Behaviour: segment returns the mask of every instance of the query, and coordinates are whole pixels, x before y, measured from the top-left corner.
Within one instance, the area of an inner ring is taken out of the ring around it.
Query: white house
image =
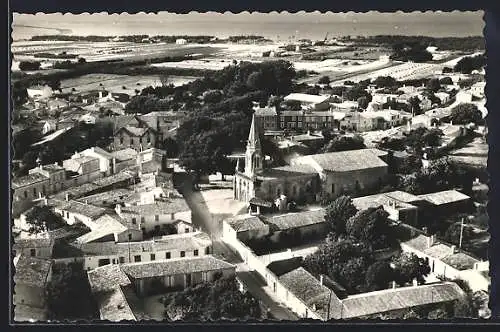
[[[443,104],[447,103],[450,99],[450,95],[448,93],[444,92],[439,92],[435,93],[435,96],[440,99],[441,103],[442,104]]]
[[[180,39],[176,39],[176,44],[179,45],[183,45],[187,44],[187,40],[182,38],[178,38]]]
[[[37,99],[45,99],[51,97],[53,94],[53,90],[47,85],[36,85],[38,86],[33,86],[29,88],[27,88],[27,93],[30,98]]]
[[[472,102],[472,93],[471,93],[467,91],[459,91],[456,95],[456,102],[459,103],[468,103]]]

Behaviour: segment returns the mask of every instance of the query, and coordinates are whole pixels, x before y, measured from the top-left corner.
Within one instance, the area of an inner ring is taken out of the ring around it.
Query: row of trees
[[[464,57],[459,60],[456,64],[453,69],[455,72],[459,72],[465,74],[470,74],[473,70],[477,70],[483,68],[486,64],[486,58],[484,54],[483,54],[471,57]]]
[[[239,291],[237,283],[234,278],[220,278],[212,282],[205,282],[178,292],[169,293],[161,299],[165,307],[165,315],[167,319],[172,321],[183,320],[195,320],[199,321],[233,319],[260,319],[263,315],[258,301],[249,294],[243,294]]]

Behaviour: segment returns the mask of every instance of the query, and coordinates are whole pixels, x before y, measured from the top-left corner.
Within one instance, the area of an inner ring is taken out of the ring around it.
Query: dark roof
[[[15,271],[14,280],[16,283],[29,285],[31,286],[44,287],[46,283],[48,275],[50,271],[52,264],[51,260],[25,256],[26,255],[21,255],[15,266]]]
[[[297,256],[299,257],[294,257],[287,259],[276,261],[274,261],[267,265],[267,268],[277,276],[279,277],[280,276],[298,268],[301,266],[303,259],[301,256]]]
[[[279,230],[284,230],[317,224],[324,223],[325,210],[323,209],[294,213],[289,213],[281,215],[274,216],[267,219],[268,223],[273,225]]]
[[[111,95],[116,101],[124,103],[128,102],[130,99],[130,95],[129,95],[125,93],[111,93]]]
[[[32,173],[34,174],[28,174],[28,175],[12,179],[11,184],[14,189],[32,184],[43,181],[48,181],[48,178],[41,174],[37,173]]]
[[[67,211],[67,212],[80,214],[87,217],[93,218],[97,218],[104,214],[106,211],[106,209],[94,206],[94,205],[87,204],[74,200],[72,200],[68,202],[68,203],[61,207],[61,210]]]
[[[317,171],[312,167],[308,165],[287,165],[283,166],[265,169],[257,176],[259,177],[272,179],[270,178],[279,178],[299,176],[309,176],[307,175],[313,176],[317,174]]]
[[[134,175],[131,174],[127,172],[119,172],[121,173],[114,174],[110,176],[98,179],[93,181],[92,183],[98,187],[103,187],[115,184],[116,183],[120,182],[134,178]]]
[[[470,197],[466,195],[455,190],[448,190],[444,191],[427,194],[417,196],[422,199],[426,200],[436,205],[440,205],[445,204],[456,202],[463,201],[470,199]]]
[[[242,232],[250,230],[261,229],[265,229],[267,226],[258,216],[246,214],[244,215],[239,215],[225,219],[225,222],[231,226],[236,232]]]
[[[110,264],[100,267],[96,268],[88,272],[87,276],[91,287],[92,293],[111,291],[118,286],[126,286],[132,284],[127,276],[121,269],[119,265],[115,264]]]
[[[261,206],[269,208],[272,207],[273,203],[269,201],[256,197],[252,197],[249,201],[249,203],[254,205]]]
[[[51,238],[39,237],[41,238],[33,238],[15,239],[15,243],[13,245],[13,249],[32,248],[44,248],[53,246],[53,239]]]
[[[235,269],[234,265],[209,255],[199,257],[174,259],[167,261],[155,261],[151,262],[126,264],[122,265],[122,268],[125,273],[131,277],[138,279],[162,276],[174,275],[179,274],[209,271],[227,269]]]

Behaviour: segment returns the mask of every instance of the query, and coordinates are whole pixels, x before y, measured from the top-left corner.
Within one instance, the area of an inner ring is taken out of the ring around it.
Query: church
[[[388,166],[383,160],[387,153],[377,149],[363,149],[303,156],[292,159],[289,165],[270,168],[266,167],[258,130],[253,116],[246,148],[244,169],[240,168],[239,161],[236,167],[233,186],[233,195],[235,200],[246,202],[258,200],[271,203],[285,196],[288,201],[292,200],[299,204],[310,203],[318,201],[322,195],[327,194],[331,197],[336,197],[344,194],[369,191],[382,186],[388,176]]]

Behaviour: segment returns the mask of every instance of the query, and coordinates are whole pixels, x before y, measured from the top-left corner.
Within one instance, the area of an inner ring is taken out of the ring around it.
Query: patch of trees
[[[422,148],[430,146],[433,147],[440,145],[443,132],[438,128],[433,128],[429,129],[425,127],[421,127],[411,130],[409,133],[405,133],[403,137],[398,138],[384,137],[378,145],[378,147],[384,149],[388,149],[398,151],[404,151],[408,147],[412,148],[416,153],[421,154]]]
[[[319,78],[318,83],[319,84],[329,84],[330,82],[330,77],[328,76],[323,76]]]
[[[483,68],[486,64],[486,57],[483,55],[475,55],[477,56],[469,57],[464,57],[460,59],[454,67],[453,69],[455,72],[459,72],[465,74],[470,74],[473,70],[477,70]]]
[[[393,44],[393,52],[390,57],[392,60],[403,61],[424,62],[432,60],[432,54],[426,50],[426,46],[420,42],[409,42],[403,43],[400,42]]]
[[[21,61],[19,64],[19,69],[22,71],[32,71],[39,70],[41,66],[41,63],[38,61]]]
[[[478,124],[483,122],[483,118],[482,113],[475,104],[469,103],[461,103],[453,108],[451,111],[450,120],[455,124],[465,125],[471,123]]]
[[[339,135],[333,137],[330,141],[323,146],[320,153],[336,152],[352,150],[356,150],[366,148],[363,138],[359,135],[347,136],[343,135]]]
[[[165,305],[165,318],[171,321],[186,320],[195,320],[200,321],[234,319],[257,319],[262,318],[262,313],[259,302],[248,293],[243,294],[239,291],[236,278],[220,278],[212,282],[205,282],[178,292],[170,293],[161,298],[161,302]]]
[[[33,56],[36,58],[40,58],[59,59],[73,59],[77,57],[79,55],[77,54],[69,54],[65,52],[60,53],[60,54],[44,52],[40,52],[42,53],[35,53]]]
[[[441,50],[447,50],[468,51],[481,50],[485,49],[485,42],[484,37],[480,36],[460,37],[439,37],[417,36],[391,35],[379,35],[375,36],[360,37],[355,41],[358,43],[369,43],[379,47],[381,43],[385,45],[419,43],[426,47],[430,46],[434,46]]]
[[[237,43],[242,41],[261,42],[267,42],[271,40],[264,38],[266,37],[255,35],[238,35],[236,36],[229,36],[228,39],[230,42],[234,42]]]
[[[32,209],[27,212],[26,217],[26,222],[29,226],[28,232],[31,234],[36,234],[57,229],[63,227],[66,223],[60,214],[54,212],[52,208],[48,206],[41,206],[35,205]]]
[[[397,80],[390,76],[378,76],[373,82],[377,87],[378,88],[391,88],[398,87],[399,85]]]

